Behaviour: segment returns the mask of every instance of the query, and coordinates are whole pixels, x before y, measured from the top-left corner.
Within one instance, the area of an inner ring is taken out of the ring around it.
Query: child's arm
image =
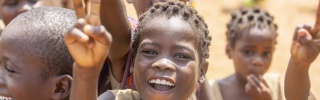
[[[106,27],[107,30],[111,33],[113,40],[113,42],[111,46],[109,56],[108,54],[108,59],[110,60],[113,67],[112,69],[118,68],[120,69],[125,65],[126,61],[126,56],[130,48],[131,38],[131,27],[128,18],[127,14],[123,0],[101,0],[101,19],[102,25]],[[118,75],[115,75],[118,81],[123,77],[118,77]]]
[[[311,32],[311,26],[305,25],[297,28],[295,32],[291,48],[291,56],[289,64],[287,70],[285,78],[285,96],[287,100],[308,100],[310,89],[310,82],[309,75],[308,71],[311,63],[315,60],[319,53],[319,49],[320,41],[316,33],[318,32]],[[314,34],[309,34],[312,33]]]
[[[73,79],[70,96],[70,100],[96,100],[98,95],[97,91],[98,87],[98,82],[100,71],[109,52],[109,49],[112,42],[112,38],[111,36],[104,27],[100,25],[100,16],[99,12],[100,8],[100,0],[91,0],[91,5],[90,14],[85,16],[84,9],[82,5],[82,0],[75,0],[75,4],[81,6],[75,6],[76,12],[79,19],[74,26],[68,32],[65,37],[65,42],[68,49],[74,60],[73,71]],[[81,18],[83,15],[86,18]]]

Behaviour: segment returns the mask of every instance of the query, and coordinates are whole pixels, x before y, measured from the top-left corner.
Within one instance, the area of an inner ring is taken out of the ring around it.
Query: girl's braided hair
[[[160,2],[153,5],[150,9],[140,16],[139,21],[139,23],[135,31],[134,37],[133,40],[133,49],[136,54],[138,47],[138,46],[140,42],[141,34],[142,31],[147,22],[158,16],[164,16],[168,18],[169,19],[172,17],[181,17],[181,19],[189,23],[196,34],[198,34],[195,38],[197,41],[199,54],[200,56],[200,60],[202,61],[208,58],[209,56],[209,48],[211,40],[211,36],[209,36],[209,33],[207,24],[205,23],[203,18],[199,15],[198,14],[196,10],[189,6],[184,5],[183,3],[179,2],[167,1],[169,2]]]
[[[227,32],[226,32],[228,44],[233,48],[235,45],[236,40],[243,34],[244,34],[243,30],[248,29],[254,28],[263,29],[269,29],[270,31],[270,32],[274,33],[275,39],[277,36],[277,25],[273,22],[274,18],[274,17],[269,14],[268,12],[257,7],[253,7],[255,8],[243,8],[240,10],[236,12],[231,15],[232,18],[231,19],[227,25]]]

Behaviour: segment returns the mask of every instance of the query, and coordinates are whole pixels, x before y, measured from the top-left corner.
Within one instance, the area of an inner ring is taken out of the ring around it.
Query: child
[[[301,26],[296,28],[294,35],[293,41],[291,47],[291,56],[289,64],[287,70],[285,78],[285,96],[287,100],[316,100],[316,99],[310,91],[310,82],[308,70],[309,70],[310,65],[316,58],[319,54],[320,48],[319,38],[318,36],[319,32],[312,32],[311,29],[312,29],[310,25],[303,25]]]
[[[209,56],[208,45],[209,47],[211,39],[206,25],[202,17],[198,15],[194,9],[181,3],[173,2],[157,3],[138,19],[140,22],[135,32],[133,45],[133,49],[135,56],[133,74],[134,81],[140,96],[137,96],[136,93],[130,90],[121,90],[117,92],[120,98],[121,93],[127,92],[126,96],[132,96],[131,93],[135,95],[134,97],[141,98],[145,100],[152,100],[157,99],[166,100],[170,99],[177,100],[186,100],[197,88],[197,86],[205,81],[205,76],[208,65],[206,60]],[[109,50],[111,42],[111,35],[100,26],[92,26],[84,24],[74,25],[76,26],[85,26],[87,27],[74,29],[72,30],[85,30],[82,32],[70,31],[66,36],[66,43],[75,61],[74,68],[74,84],[72,85],[71,100],[95,100],[97,97],[97,93],[96,89],[91,87],[97,87],[98,76],[104,60],[108,54],[102,51]],[[109,98],[115,97],[112,93],[106,92],[99,97],[105,100]],[[83,56],[87,56],[91,58],[83,59]],[[97,31],[93,32],[94,27],[96,27]],[[89,43],[89,37],[93,38]],[[99,27],[101,31],[98,31]]]
[[[127,16],[125,7],[122,0],[101,0],[101,9],[103,9],[101,12],[101,17],[102,25],[106,27],[106,28],[111,34],[114,40],[111,46],[109,55],[100,73],[99,84],[99,94],[111,89],[124,89],[126,88],[135,89],[134,85],[129,85],[132,84],[132,71],[130,71],[132,68],[131,63],[133,62],[132,57],[133,56],[132,51],[130,47],[132,34],[138,23],[137,21],[132,18]],[[143,13],[156,2],[151,0],[126,0],[130,3],[133,3],[137,12],[137,14],[139,17],[141,13]],[[185,2],[187,1],[181,0]],[[82,8],[82,10],[84,9],[86,8]],[[73,2],[76,3],[78,2]],[[74,4],[77,5],[79,4]]]
[[[64,34],[67,32],[68,28],[72,26],[75,21],[75,13],[71,10],[61,8],[47,7],[40,7],[21,14],[9,23],[3,31],[0,42],[0,93],[0,99],[27,100],[68,100],[72,81],[72,76],[71,78],[73,60],[64,43]]]
[[[274,75],[270,78],[265,75],[270,66],[272,58],[273,53],[275,48],[277,33],[277,26],[273,22],[273,17],[267,12],[258,8],[253,8],[249,9],[242,9],[236,13],[232,14],[232,19],[227,25],[228,30],[227,35],[228,44],[227,42],[226,52],[229,58],[233,60],[236,72],[232,75],[216,82],[211,81],[212,88],[215,94],[216,100],[247,100],[251,99],[256,100],[281,100],[281,95],[279,86],[279,77],[276,75]]]

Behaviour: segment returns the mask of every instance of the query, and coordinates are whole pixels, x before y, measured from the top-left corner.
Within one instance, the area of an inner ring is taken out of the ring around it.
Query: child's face
[[[165,17],[157,17],[152,19],[144,25],[144,29],[142,31],[140,41],[138,47],[137,53],[135,58],[134,71],[134,81],[138,91],[142,99],[147,100],[180,100],[187,99],[196,88],[198,84],[197,81],[198,81],[200,66],[199,57],[197,47],[198,47],[197,43],[195,39],[196,36],[190,25],[188,23],[177,17],[171,17],[169,20]]]
[[[5,25],[8,25],[10,21],[14,18],[19,14],[23,12],[27,11],[33,8],[39,7],[41,4],[41,0],[3,0],[5,1],[0,1],[0,12],[1,12],[0,14],[2,18],[3,22],[4,20]]]
[[[53,79],[52,78],[44,79],[43,78],[41,74],[42,69],[44,65],[42,64],[41,64],[40,60],[35,58],[33,55],[29,55],[24,52],[29,52],[30,49],[26,49],[24,48],[29,48],[24,45],[26,44],[21,41],[16,41],[12,39],[5,37],[1,37],[0,44],[0,59],[1,63],[0,70],[0,96],[12,97],[15,100],[45,100],[50,99],[51,94],[53,89],[52,87],[56,84],[52,84]]]
[[[136,12],[138,16],[148,10],[154,3],[159,2],[163,2],[168,1],[170,0],[127,0],[128,3],[133,3],[133,5],[135,8]],[[181,1],[185,3],[186,3],[187,0],[173,0],[176,1]]]
[[[261,29],[253,28],[251,29],[247,29],[243,31],[242,35],[235,43],[234,48],[233,48],[228,45],[227,48],[227,53],[229,57],[233,59],[234,64],[236,72],[239,75],[243,78],[246,79],[247,75],[252,74],[259,76],[261,76],[269,69],[275,47],[275,41],[276,43],[275,37],[273,32],[272,34],[269,30],[265,29]]]

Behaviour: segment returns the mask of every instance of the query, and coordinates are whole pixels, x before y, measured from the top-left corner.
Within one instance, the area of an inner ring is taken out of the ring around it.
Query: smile
[[[162,79],[158,79],[154,78],[154,79],[149,80],[149,82],[148,82],[153,89],[159,91],[168,91],[174,88],[175,86],[175,84],[174,83],[169,81],[170,80]]]
[[[12,98],[11,97],[1,96],[0,94],[0,100],[12,100]]]

